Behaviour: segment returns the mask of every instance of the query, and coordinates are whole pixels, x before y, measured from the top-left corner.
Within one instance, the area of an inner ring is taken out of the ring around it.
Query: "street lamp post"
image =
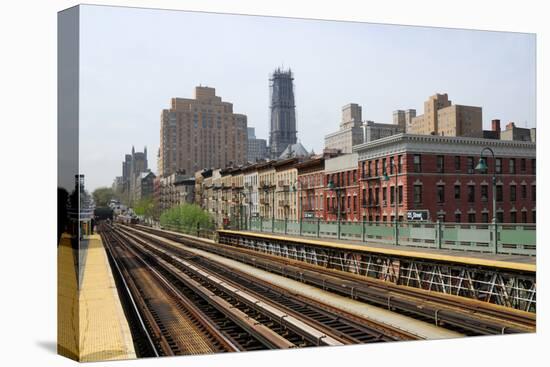
[[[336,193],[337,201],[337,227],[338,225],[337,232],[337,238],[340,239],[340,200],[340,192],[342,188],[336,186],[334,182],[330,180],[327,186],[330,190],[335,192]]]
[[[494,164],[492,179],[493,203],[493,212],[492,219],[493,229],[494,251],[496,255],[498,253],[497,240],[497,231],[496,208],[496,160],[494,152],[490,147],[484,147],[481,152],[479,161],[475,169],[481,172],[488,172],[488,166],[486,162],[486,158],[484,156],[485,151],[489,151],[492,156]]]
[[[248,213],[248,230],[251,230],[251,226],[252,210],[252,187],[251,184],[248,188],[249,196],[248,204],[249,208]],[[256,202],[258,200],[256,195]]]
[[[395,164],[390,163],[390,165],[395,172],[395,176],[394,199],[394,212],[395,210],[394,216],[395,238],[395,245],[398,246],[399,244],[399,240],[398,235],[399,237],[398,215],[398,203],[399,199],[398,186],[398,175],[397,168]],[[384,181],[388,181],[391,179],[390,178],[385,170],[383,173],[384,179]]]

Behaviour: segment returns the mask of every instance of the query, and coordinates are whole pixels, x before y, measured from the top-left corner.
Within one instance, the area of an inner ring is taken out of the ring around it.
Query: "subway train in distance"
[[[136,217],[128,215],[119,215],[115,218],[115,222],[123,224],[139,224],[139,219]]]

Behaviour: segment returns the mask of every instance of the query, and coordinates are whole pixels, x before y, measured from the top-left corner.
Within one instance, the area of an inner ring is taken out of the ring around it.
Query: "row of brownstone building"
[[[327,150],[322,155],[263,162],[244,166],[213,170],[204,170],[196,173],[195,201],[215,216],[218,225],[233,220],[249,220],[256,217],[293,220],[315,218],[323,220],[376,221],[410,220],[416,219],[464,223],[488,223],[493,217],[492,200],[493,196],[492,175],[496,174],[496,220],[505,223],[534,223],[536,219],[536,147],[535,142],[491,139],[476,137],[455,137],[401,133],[354,146],[351,154],[341,154]],[[496,158],[485,155],[489,171],[483,172],[476,170],[481,151],[486,147],[493,149]]]

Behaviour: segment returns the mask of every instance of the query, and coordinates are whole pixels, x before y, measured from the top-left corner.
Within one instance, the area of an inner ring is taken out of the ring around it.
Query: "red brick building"
[[[356,153],[352,153],[325,160],[324,191],[325,198],[324,216],[325,220],[332,221],[338,219],[338,200],[340,200],[340,220],[351,221],[357,221],[361,220],[361,213],[359,188],[358,156]],[[334,187],[331,190],[330,186]]]
[[[298,207],[299,209],[298,218],[303,218],[307,219],[316,218],[324,219],[324,197],[325,193],[324,174],[324,167],[325,157],[318,157],[298,163],[296,166],[298,174],[298,193],[299,203]]]
[[[361,219],[371,221],[393,221],[395,213],[395,200],[397,200],[398,216],[399,220],[406,220],[408,211],[427,212],[429,220],[434,221],[439,218],[445,222],[484,223],[490,222],[492,218],[492,175],[496,165],[497,179],[497,208],[496,213],[497,221],[507,223],[534,223],[536,219],[536,146],[533,142],[511,141],[464,137],[449,137],[424,135],[399,134],[356,146],[353,150],[358,154],[360,210]],[[483,147],[489,147],[495,152],[496,164],[487,150],[485,155],[489,173],[481,173],[475,170]],[[394,189],[397,176],[397,193]],[[389,179],[385,181],[384,172]]]

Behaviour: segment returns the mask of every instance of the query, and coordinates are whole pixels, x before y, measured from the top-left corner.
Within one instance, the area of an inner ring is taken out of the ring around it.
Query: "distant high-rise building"
[[[247,160],[249,162],[255,162],[259,160],[266,159],[267,157],[267,145],[265,139],[257,139],[255,135],[255,129],[248,127],[248,137]]]
[[[362,120],[362,107],[355,103],[350,103],[342,107],[342,117],[339,130],[325,136],[325,149],[336,149],[343,153],[352,153],[352,146],[363,143],[363,132],[361,128]]]
[[[293,75],[290,69],[286,71],[279,68],[273,72],[270,78],[271,117],[269,142],[270,156],[273,159],[277,159],[288,145],[295,144],[297,140],[294,92],[293,85]]]
[[[536,129],[534,128],[528,129],[530,128],[525,128],[517,127],[514,122],[509,122],[506,126],[504,131],[500,132],[500,138],[503,140],[527,141],[536,142]]]
[[[411,124],[414,117],[416,117],[416,110],[414,109],[408,109],[406,110],[397,110],[393,112],[393,124],[398,125],[405,131]]]
[[[134,194],[136,186],[136,183],[141,173],[148,171],[147,148],[145,147],[143,152],[136,152],[134,147],[132,147],[132,154],[125,154],[125,161],[123,161],[122,170],[122,188],[126,196],[131,203],[134,199]]]
[[[215,92],[214,88],[200,86],[195,88],[195,95],[193,99],[185,98],[171,98],[171,108],[162,110],[161,116],[160,139],[160,151],[158,159],[158,171],[160,177],[165,177],[177,172],[183,173],[186,177],[193,177],[195,172],[205,168],[222,167],[247,163],[247,115],[233,113],[233,104],[222,100]]]
[[[363,142],[367,143],[375,140],[405,132],[405,128],[403,124],[399,124],[393,123],[394,124],[380,123],[376,123],[372,121],[365,121],[361,127],[363,131]]]
[[[416,134],[450,136],[464,136],[483,137],[482,124],[482,108],[474,106],[453,105],[446,94],[436,94],[430,97],[424,104],[424,114],[412,118],[410,126],[407,126],[407,133]]]

